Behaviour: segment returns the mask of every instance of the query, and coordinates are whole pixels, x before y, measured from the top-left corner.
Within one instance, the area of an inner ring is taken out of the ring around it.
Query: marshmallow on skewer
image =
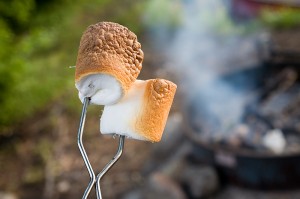
[[[142,67],[142,63],[144,56],[143,52],[135,34],[125,27],[116,23],[108,22],[102,22],[89,26],[83,35],[81,39],[77,58],[75,76],[75,85],[79,92],[79,97],[82,102],[85,97],[91,97],[91,103],[101,105],[109,105],[118,102],[127,92],[138,76]]]
[[[152,79],[147,81],[136,80],[126,96],[117,103],[113,105],[105,106],[100,121],[100,130],[102,134],[115,134],[124,135],[130,138],[141,140],[145,140],[153,142],[160,142],[163,132],[176,90],[177,86],[173,83],[167,80],[161,79]]]

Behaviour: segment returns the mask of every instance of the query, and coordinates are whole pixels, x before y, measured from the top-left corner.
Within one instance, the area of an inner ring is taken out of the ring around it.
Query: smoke
[[[154,0],[149,2],[148,10],[146,11],[144,20],[152,35],[151,41],[155,41],[154,45],[166,55],[169,62],[168,66],[170,71],[175,71],[179,78],[178,86],[179,90],[183,91],[188,101],[192,101],[196,103],[200,111],[206,114],[205,117],[209,119],[212,118],[217,121],[220,127],[225,127],[238,123],[244,110],[245,106],[249,99],[249,90],[253,85],[255,80],[247,74],[231,79],[230,75],[240,70],[259,66],[261,60],[261,56],[258,52],[257,41],[262,32],[253,22],[246,25],[236,25],[229,14],[228,9],[230,5],[229,1],[211,0]]]

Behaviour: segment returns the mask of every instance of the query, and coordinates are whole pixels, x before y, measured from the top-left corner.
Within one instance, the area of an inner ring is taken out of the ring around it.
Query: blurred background
[[[177,83],[178,88],[162,140],[156,144],[126,139],[124,153],[119,161],[105,177],[101,184],[104,198],[140,199],[167,198],[175,199],[200,198],[219,199],[223,198],[242,199],[300,198],[300,91],[299,77],[300,57],[300,0],[294,0],[126,0],[120,1],[102,0],[12,0],[0,2],[0,199],[56,199],[81,198],[89,181],[89,177],[77,147],[77,130],[82,106],[78,98],[74,83],[74,76],[77,52],[81,35],[89,25],[102,21],[110,21],[122,24],[137,34],[145,55],[140,79],[165,78]],[[117,148],[117,140],[109,136],[99,136],[99,120],[103,106],[89,106],[84,139],[85,147],[95,170],[99,172],[113,156]],[[92,191],[90,198],[96,198]]]

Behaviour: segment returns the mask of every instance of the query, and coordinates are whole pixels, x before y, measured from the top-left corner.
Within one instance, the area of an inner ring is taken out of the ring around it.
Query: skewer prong
[[[118,149],[114,157],[113,158],[104,168],[97,176],[96,183],[96,189],[97,199],[102,199],[101,191],[100,186],[100,181],[102,178],[111,168],[119,159],[121,157],[124,147],[125,136],[124,135],[120,135],[119,140],[119,144]]]
[[[94,172],[87,155],[85,149],[83,145],[82,136],[83,138],[83,133],[85,122],[87,110],[87,108],[90,102],[90,100],[87,96],[86,98],[84,98],[82,111],[80,121],[78,132],[78,146],[83,159],[86,167],[87,167],[90,177],[90,181],[86,189],[82,198],[83,199],[87,199],[88,196],[92,188],[96,181],[95,173]]]
[[[92,167],[88,158],[87,154],[83,145],[83,138],[82,140],[84,128],[87,110],[87,108],[90,102],[90,98],[86,97],[87,98],[84,98],[82,111],[80,121],[78,132],[78,146],[83,159],[90,176],[90,181],[86,189],[82,198],[83,199],[87,199],[88,196],[94,184],[95,184],[96,188],[96,191],[97,199],[102,199],[101,191],[100,186],[100,181],[105,174],[109,171],[114,164],[118,161],[122,154],[124,146],[125,136],[121,135],[120,134],[119,140],[119,144],[118,149],[115,155],[112,159],[97,176],[97,179],[96,177]]]

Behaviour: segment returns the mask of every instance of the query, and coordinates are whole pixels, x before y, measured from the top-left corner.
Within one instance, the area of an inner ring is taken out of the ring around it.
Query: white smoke
[[[150,25],[150,30],[153,34],[151,38],[160,49],[163,50],[169,60],[173,64],[168,64],[172,71],[175,70],[180,78],[178,88],[183,90],[189,100],[198,97],[199,106],[204,107],[208,114],[207,117],[212,116],[218,119],[219,123],[222,127],[233,125],[239,121],[248,97],[247,92],[243,85],[237,85],[228,82],[221,78],[224,75],[239,69],[252,67],[260,65],[261,57],[257,52],[257,48],[256,41],[260,31],[251,24],[251,28],[244,25],[235,25],[228,13],[228,2],[219,0],[184,0],[180,1],[164,0],[154,0],[150,2],[149,9],[145,16],[145,24]],[[252,82],[242,81],[244,85]]]

